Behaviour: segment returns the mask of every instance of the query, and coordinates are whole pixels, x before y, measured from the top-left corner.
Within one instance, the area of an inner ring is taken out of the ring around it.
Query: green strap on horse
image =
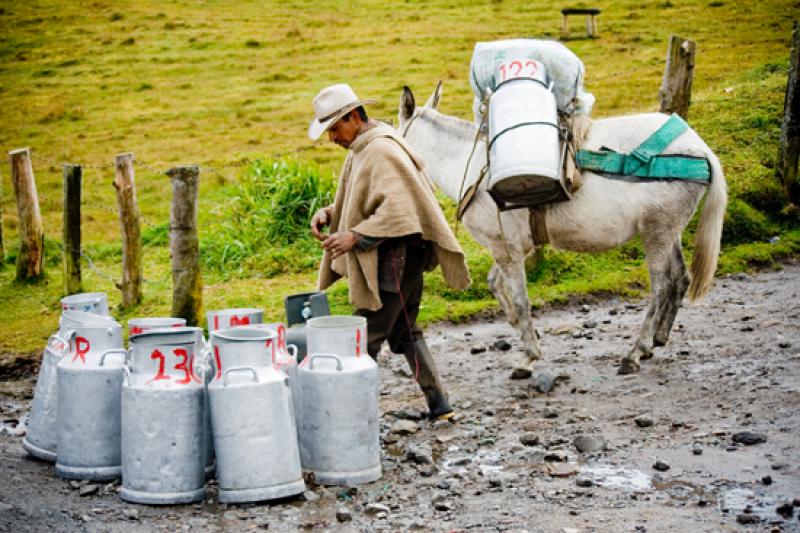
[[[582,149],[577,151],[576,162],[579,168],[613,175],[629,176],[646,180],[682,180],[709,183],[711,177],[709,164],[705,158],[682,155],[660,155],[674,140],[688,129],[687,123],[678,115],[672,114],[660,128],[629,154],[625,154],[606,148],[596,151]]]

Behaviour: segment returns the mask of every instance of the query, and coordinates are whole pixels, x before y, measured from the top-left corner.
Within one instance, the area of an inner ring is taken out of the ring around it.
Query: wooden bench
[[[567,20],[569,15],[586,15],[586,28],[587,36],[591,38],[596,37],[598,33],[596,16],[600,14],[601,10],[597,8],[563,8],[561,12],[563,16],[562,33],[565,36],[569,34],[568,24]]]

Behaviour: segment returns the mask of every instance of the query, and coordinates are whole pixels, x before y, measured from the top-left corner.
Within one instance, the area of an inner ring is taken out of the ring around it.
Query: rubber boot
[[[454,412],[448,401],[441,379],[432,356],[424,339],[418,339],[406,349],[405,354],[413,375],[416,379],[426,399],[429,409],[429,419],[448,419],[453,416]]]

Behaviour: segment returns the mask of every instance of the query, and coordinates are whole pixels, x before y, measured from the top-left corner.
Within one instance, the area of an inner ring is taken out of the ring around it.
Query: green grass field
[[[408,84],[423,102],[440,78],[445,81],[441,111],[471,119],[471,93],[466,76],[474,42],[515,37],[559,37],[562,5],[540,0],[360,2],[301,1],[215,2],[20,2],[0,1],[0,146],[4,151],[31,146],[48,247],[47,280],[33,287],[13,283],[17,217],[7,167],[1,169],[3,234],[9,259],[0,272],[0,354],[36,352],[57,326],[61,291],[60,254],[62,202],[61,164],[84,164],[83,246],[95,266],[83,265],[85,290],[108,292],[113,306],[121,300],[112,282],[120,277],[120,245],[112,166],[115,154],[132,150],[136,156],[137,195],[145,223],[144,302],[136,309],[114,312],[119,317],[169,314],[171,298],[170,265],[166,237],[171,191],[164,169],[181,164],[201,165],[201,244],[220,239],[235,212],[230,201],[243,193],[239,185],[253,160],[289,159],[330,181],[343,160],[345,151],[325,142],[311,143],[306,136],[312,95],[328,84],[347,81],[360,96],[379,99],[372,116],[394,120],[402,86]],[[572,38],[565,42],[587,65],[586,87],[598,98],[593,117],[656,110],[668,39],[674,33],[697,41],[697,53],[690,122],[721,157],[732,194],[720,272],[734,271],[797,254],[800,244],[797,220],[788,211],[773,174],[788,65],[791,14],[800,12],[798,0],[774,0],[746,3],[728,0],[598,2],[600,39],[582,39],[582,21],[572,18]],[[530,291],[536,306],[589,292],[642,295],[648,285],[640,248],[635,242],[616,252],[592,256],[546,251],[545,261],[529,273]],[[291,248],[283,255],[272,253],[269,265],[253,261],[240,269],[208,268],[205,272],[204,307],[261,306],[272,320],[281,318],[283,295],[315,287],[314,249]],[[462,293],[445,290],[438,274],[431,275],[421,320],[460,319],[495,305],[484,280],[492,260],[462,230],[459,236],[468,254],[476,286]],[[330,293],[337,311],[346,312],[346,287],[341,283]],[[444,204],[451,219],[453,205]]]

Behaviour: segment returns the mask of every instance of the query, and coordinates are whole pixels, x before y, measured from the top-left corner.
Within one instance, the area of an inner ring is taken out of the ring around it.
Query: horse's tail
[[[711,171],[711,180],[695,237],[695,243],[694,254],[691,265],[691,281],[688,291],[688,298],[692,302],[703,298],[710,289],[718,260],[724,215],[727,202],[727,188],[721,164],[715,155],[709,153],[709,159]]]

